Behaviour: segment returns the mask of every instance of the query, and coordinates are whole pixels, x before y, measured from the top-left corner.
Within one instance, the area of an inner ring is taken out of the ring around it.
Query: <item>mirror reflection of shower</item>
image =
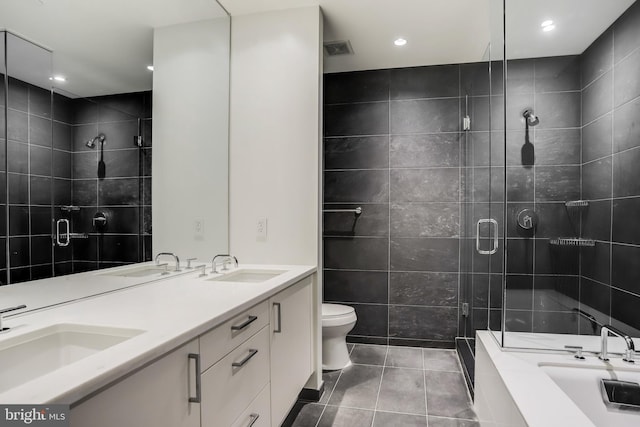
[[[522,115],[525,121],[525,140],[524,144],[521,149],[521,157],[522,165],[526,167],[532,167],[535,162],[535,148],[531,141],[530,136],[529,127],[534,127],[540,123],[540,119],[539,116],[535,115],[532,108],[528,108],[523,111]]]

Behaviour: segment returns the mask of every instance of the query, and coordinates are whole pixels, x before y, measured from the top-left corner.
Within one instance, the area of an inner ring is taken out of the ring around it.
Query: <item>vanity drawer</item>
[[[249,406],[236,420],[232,427],[270,427],[270,387],[268,384],[253,401]]]
[[[202,373],[201,383],[202,391],[202,397],[201,414],[203,427],[228,427],[240,416],[269,381],[269,328],[265,327],[252,337],[238,347],[209,369]]]
[[[264,301],[221,325],[211,330],[200,336],[201,370],[203,371],[209,368],[232,350],[269,323],[268,311],[268,302]]]

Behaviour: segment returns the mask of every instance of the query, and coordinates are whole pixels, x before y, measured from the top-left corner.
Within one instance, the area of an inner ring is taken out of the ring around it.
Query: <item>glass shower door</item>
[[[504,242],[503,218],[504,202],[504,141],[502,129],[504,129],[503,100],[503,41],[501,31],[502,1],[492,1],[489,19],[492,23],[491,42],[485,51],[483,62],[463,65],[463,95],[461,108],[463,121],[465,166],[463,172],[465,188],[462,206],[464,221],[461,274],[462,287],[461,328],[464,337],[471,340],[475,337],[475,331],[490,329],[494,331],[502,331],[502,281]]]
[[[0,153],[3,157],[0,163],[0,285],[4,285],[8,283],[7,263],[7,237],[6,233],[7,225],[7,179],[6,168],[7,164],[6,151],[7,144],[6,143],[6,126],[8,111],[6,107],[6,103],[8,84],[8,78],[6,70],[5,57],[6,38],[7,33],[1,30],[0,35],[0,137]]]
[[[580,284],[580,245],[557,244],[562,237],[580,243],[581,231],[581,174],[581,61],[578,49],[560,54],[544,41],[553,39],[552,34],[548,38],[538,22],[530,24],[527,36],[538,43],[521,43],[516,34],[522,34],[522,24],[532,12],[523,10],[528,4],[521,0],[514,0],[506,3],[506,67],[505,130],[507,253],[505,284],[505,346],[535,346],[547,347],[550,340],[539,340],[540,334],[579,334]]]
[[[5,77],[6,123],[4,146],[4,168],[6,172],[4,207],[5,222],[5,246],[6,284],[53,276],[52,215],[51,205],[53,194],[52,175],[52,114],[51,97],[52,53],[47,50],[11,33],[6,33],[4,47],[6,51]]]

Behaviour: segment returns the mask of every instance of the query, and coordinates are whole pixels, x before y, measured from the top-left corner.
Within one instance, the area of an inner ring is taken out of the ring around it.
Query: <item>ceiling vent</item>
[[[353,50],[349,41],[339,41],[325,42],[324,47],[325,51],[328,56],[349,55],[354,54]]]

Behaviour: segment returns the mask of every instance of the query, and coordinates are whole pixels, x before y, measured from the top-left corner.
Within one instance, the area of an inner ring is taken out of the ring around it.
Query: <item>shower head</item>
[[[540,123],[539,117],[535,115],[531,109],[526,109],[523,113],[522,115],[525,119],[527,126],[535,126]]]
[[[99,134],[99,135],[93,138],[86,141],[85,145],[90,148],[95,148],[96,142],[101,142],[99,143],[103,144],[106,138],[104,134]]]

